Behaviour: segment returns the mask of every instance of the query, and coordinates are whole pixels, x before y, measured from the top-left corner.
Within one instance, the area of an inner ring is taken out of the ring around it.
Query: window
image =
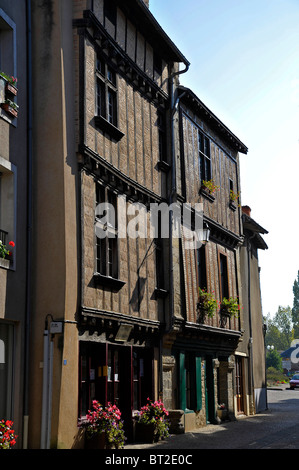
[[[156,285],[157,289],[164,289],[164,269],[163,248],[163,239],[161,235],[162,226],[160,225],[162,224],[161,219],[162,215],[160,210],[158,213],[158,233],[156,238],[155,239],[156,262]]]
[[[119,350],[116,348],[111,348],[111,346],[108,350],[108,375],[107,382],[108,386],[107,391],[107,397],[108,401],[114,404],[119,407],[120,393],[120,381],[119,358]]]
[[[118,346],[106,343],[98,343],[90,341],[80,341],[79,372],[79,417],[85,417],[92,404],[92,400],[98,400],[104,407],[110,402],[117,405],[120,409],[122,413],[122,417],[125,421],[132,417],[132,406],[134,410],[140,410],[141,406],[145,405],[148,397],[153,397],[153,350],[145,348],[126,346]]]
[[[230,297],[229,296],[228,273],[227,264],[227,256],[223,254],[219,253],[219,269],[220,281],[221,299]]]
[[[16,200],[16,185],[17,169],[13,164],[0,156],[0,240],[7,246],[10,241],[14,241],[16,243],[16,206],[15,208]],[[12,255],[12,261],[9,266],[14,269],[15,263],[15,248]]]
[[[157,118],[158,128],[159,148],[159,160],[165,162],[167,161],[166,148],[166,132],[165,119],[165,115],[160,111],[158,111],[158,120]]]
[[[104,3],[104,11],[105,23],[105,27],[107,27],[107,22],[111,23],[115,28],[116,24],[116,5],[110,0],[105,0]]]
[[[118,142],[125,134],[119,130],[117,126],[118,125],[117,106],[117,83],[116,74],[112,67],[105,62],[102,57],[98,57],[96,67],[96,110],[95,123],[97,127],[106,132],[114,139]]]
[[[0,322],[0,413],[1,419],[12,419],[12,412],[13,414],[12,405],[13,381],[13,362],[14,340],[14,328],[12,324],[4,323]]]
[[[8,17],[4,11],[0,8],[0,71],[8,77],[12,76],[16,78],[17,77],[16,54],[16,24]],[[17,88],[10,86],[6,79],[1,76],[0,83],[0,101],[1,105],[0,110],[0,116],[10,122],[18,115],[18,106],[16,102],[16,98]]]
[[[117,126],[117,103],[116,80],[116,74],[108,65],[104,63],[102,59],[97,59],[97,114],[102,117],[106,119],[111,125]]]
[[[117,195],[107,188],[97,183],[96,188],[96,205],[101,209],[96,214],[97,233],[96,254],[96,264],[97,272],[103,275],[117,279],[118,277],[118,249],[117,226]]]
[[[198,132],[198,153],[200,173],[200,180],[203,181],[203,180],[207,181],[211,180],[211,169],[210,146],[210,142],[208,138],[203,135],[199,130]]]
[[[197,267],[198,281],[198,285],[201,289],[205,289],[207,288],[207,284],[206,263],[206,254],[205,247],[204,245],[197,249]]]

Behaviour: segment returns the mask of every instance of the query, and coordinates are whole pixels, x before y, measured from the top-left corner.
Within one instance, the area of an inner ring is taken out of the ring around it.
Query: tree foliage
[[[266,365],[267,369],[270,367],[272,367],[276,369],[278,371],[282,371],[282,359],[280,356],[280,355],[276,349],[272,350],[267,352],[266,361]]]
[[[285,307],[279,306],[277,311],[272,320],[269,314],[266,319],[267,329],[265,340],[267,345],[272,345],[278,350],[282,351],[288,349],[294,337],[293,335],[292,314],[292,310],[289,306]]]

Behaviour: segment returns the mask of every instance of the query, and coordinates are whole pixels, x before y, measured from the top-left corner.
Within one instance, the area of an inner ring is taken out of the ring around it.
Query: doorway
[[[235,377],[236,391],[237,413],[239,414],[243,414],[244,412],[244,403],[243,382],[243,362],[241,357],[235,356]]]
[[[206,413],[206,420],[207,424],[209,423],[214,424],[216,420],[215,401],[214,377],[213,360],[213,356],[206,356],[206,368],[205,379]]]

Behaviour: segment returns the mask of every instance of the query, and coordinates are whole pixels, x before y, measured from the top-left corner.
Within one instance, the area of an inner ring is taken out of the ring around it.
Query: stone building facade
[[[164,339],[164,353],[163,364],[165,379],[164,400],[169,408],[178,408],[184,411],[184,423],[186,431],[204,425],[208,422],[217,423],[217,404],[224,404],[228,415],[235,416],[234,395],[234,354],[242,335],[243,321],[242,314],[235,317],[225,318],[219,305],[213,316],[202,319],[198,307],[199,297],[198,288],[205,289],[220,303],[224,298],[239,298],[238,303],[242,304],[239,249],[243,241],[243,231],[239,203],[232,200],[232,191],[237,195],[240,191],[239,160],[239,153],[247,154],[247,148],[196,96],[191,90],[178,86],[177,97],[179,103],[178,134],[176,153],[179,157],[176,172],[176,200],[180,205],[189,204],[191,212],[196,212],[196,204],[202,204],[203,220],[210,230],[209,242],[193,249],[185,248],[188,235],[187,227],[182,225],[182,236],[180,240],[179,269],[174,279],[175,301],[172,328]],[[203,186],[206,180],[213,181],[217,188],[213,193]]]
[[[218,307],[215,317],[203,319],[198,308],[198,287],[205,288],[220,302],[226,296],[242,297],[239,247],[244,242],[240,208],[230,198],[230,192],[240,192],[239,153],[247,153],[247,148],[191,91],[180,85],[180,75],[186,72],[190,64],[150,13],[148,0],[82,0],[24,1],[18,13],[6,0],[0,0],[0,7],[12,20],[10,28],[20,19],[17,63],[22,75],[26,75],[25,57],[29,65],[27,92],[22,78],[17,100],[28,111],[17,120],[8,118],[3,110],[0,116],[0,140],[1,201],[6,176],[13,177],[18,169],[16,215],[17,227],[8,217],[5,229],[2,205],[0,213],[1,229],[8,230],[10,239],[16,234],[16,253],[8,269],[0,267],[0,334],[7,336],[13,324],[15,371],[9,371],[15,394],[6,393],[14,408],[20,439],[18,445],[31,448],[78,448],[85,444],[78,424],[83,420],[94,398],[105,404],[112,402],[120,407],[128,440],[134,439],[134,415],[148,400],[162,398],[171,415],[174,431],[192,429],[217,420],[217,403],[224,403],[231,417],[235,412],[235,352],[243,334],[245,313],[225,320]],[[210,229],[209,243],[195,249],[187,249],[186,242],[198,214],[195,206],[202,203],[204,222]],[[203,180],[212,180],[220,187],[214,195],[203,188]],[[186,205],[191,216],[190,226],[181,216]],[[25,360],[24,376],[18,374],[23,356]],[[167,236],[162,236],[163,223],[168,228]],[[163,217],[156,208],[167,207]],[[7,340],[0,336],[0,351]],[[173,208],[179,208],[179,220]],[[12,295],[17,284],[18,296]],[[9,134],[17,136],[9,141]]]

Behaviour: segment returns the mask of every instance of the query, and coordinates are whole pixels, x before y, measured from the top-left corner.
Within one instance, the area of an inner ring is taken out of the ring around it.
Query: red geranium
[[[16,440],[17,436],[14,434],[14,430],[12,429],[13,423],[12,421],[8,420],[4,420],[0,421],[0,449],[8,449],[12,447],[16,444]]]

